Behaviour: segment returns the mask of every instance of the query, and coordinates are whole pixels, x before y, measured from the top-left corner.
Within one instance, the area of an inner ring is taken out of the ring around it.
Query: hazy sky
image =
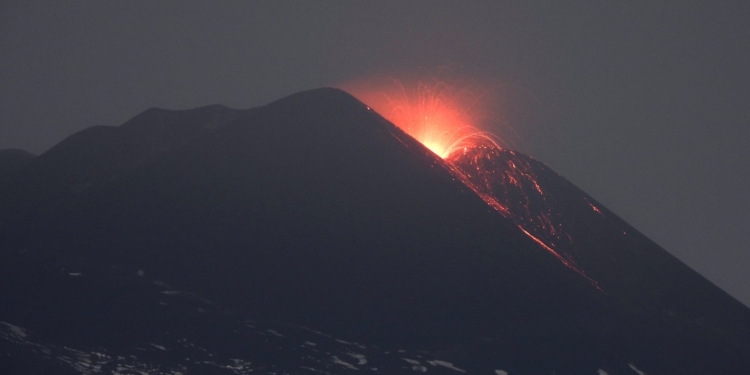
[[[737,298],[750,306],[750,81],[750,11],[744,2],[656,2],[464,1],[201,1],[3,1],[0,11],[0,148],[22,148],[39,154],[75,131],[97,124],[117,125],[150,107],[182,109],[217,103],[241,109],[256,106],[305,89],[334,85],[356,79],[456,64],[467,78],[498,85],[509,99],[503,108],[519,132],[521,149],[551,166],[679,258]]]

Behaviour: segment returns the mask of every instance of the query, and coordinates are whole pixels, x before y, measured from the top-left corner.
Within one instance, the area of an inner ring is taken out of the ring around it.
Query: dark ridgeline
[[[21,373],[81,371],[34,351],[30,340],[115,353],[134,353],[151,343],[187,337],[227,358],[247,358],[258,369],[311,373],[289,341],[268,343],[266,336],[235,338],[247,318],[288,329],[287,340],[305,336],[305,327],[360,344],[371,360],[387,373],[422,371],[398,357],[389,363],[385,353],[420,350],[474,374],[491,374],[498,368],[513,374],[594,374],[601,368],[609,374],[668,374],[745,373],[750,366],[750,311],[614,215],[545,165],[520,154],[511,155],[529,166],[552,201],[539,204],[560,219],[571,239],[563,250],[603,289],[603,293],[520,231],[514,222],[497,213],[457,178],[446,163],[344,91],[323,88],[296,94],[260,108],[239,111],[216,105],[187,111],[148,110],[119,127],[94,127],[75,134],[36,158],[16,152],[0,152],[0,241],[2,261],[0,320],[35,334],[0,336],[0,349],[10,352],[0,363]],[[225,368],[183,363],[184,351],[153,349],[141,361],[206,373],[233,373]],[[353,371],[333,361],[318,369],[331,373]],[[456,371],[445,366],[428,365],[428,372]],[[493,161],[500,169],[507,154],[499,153]]]

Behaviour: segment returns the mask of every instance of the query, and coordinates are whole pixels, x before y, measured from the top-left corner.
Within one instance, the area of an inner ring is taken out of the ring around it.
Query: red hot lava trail
[[[467,90],[454,87],[444,82],[433,80],[429,83],[419,81],[413,90],[408,90],[398,81],[392,79],[390,84],[378,89],[355,87],[346,89],[446,161],[455,176],[500,214],[510,220],[526,235],[555,257],[564,265],[584,277],[595,287],[603,292],[596,281],[589,277],[564,248],[571,245],[573,239],[565,233],[563,217],[554,210],[554,198],[540,187],[529,158],[500,146],[502,140],[493,134],[479,129],[474,125],[482,117],[482,112],[477,110],[481,103],[480,97]]]

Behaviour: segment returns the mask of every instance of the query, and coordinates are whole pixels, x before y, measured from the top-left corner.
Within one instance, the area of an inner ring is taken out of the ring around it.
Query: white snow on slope
[[[22,328],[9,323],[4,322],[0,322],[0,324],[7,326],[11,333],[18,338],[24,339],[27,335],[24,329]]]
[[[450,362],[438,360],[435,360],[431,361],[426,361],[430,364],[434,366],[441,366],[460,372],[465,373],[466,371],[457,367],[456,367]]]
[[[627,365],[635,372],[639,375],[646,375],[646,373],[642,371],[641,371],[637,368],[636,368],[634,364],[631,363]]]
[[[358,365],[363,365],[367,363],[367,360],[365,356],[361,354],[354,353],[348,352],[346,354],[358,360],[357,366]]]
[[[343,361],[336,356],[333,356],[333,363],[338,364],[350,369],[354,370],[358,370],[359,369],[350,363]]]
[[[266,331],[276,336],[281,337],[286,337],[275,330],[271,329],[267,329]]]

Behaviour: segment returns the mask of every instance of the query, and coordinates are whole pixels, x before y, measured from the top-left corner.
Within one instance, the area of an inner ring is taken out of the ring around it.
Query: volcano
[[[231,374],[400,373],[475,374],[745,374],[750,368],[750,310],[668,253],[543,163],[517,152],[497,147],[463,149],[442,158],[358,100],[339,89],[318,89],[292,95],[262,107],[240,111],[216,105],[183,111],[149,109],[118,127],[97,126],[74,134],[38,157],[19,151],[0,152],[0,351],[0,367],[8,374]]]

